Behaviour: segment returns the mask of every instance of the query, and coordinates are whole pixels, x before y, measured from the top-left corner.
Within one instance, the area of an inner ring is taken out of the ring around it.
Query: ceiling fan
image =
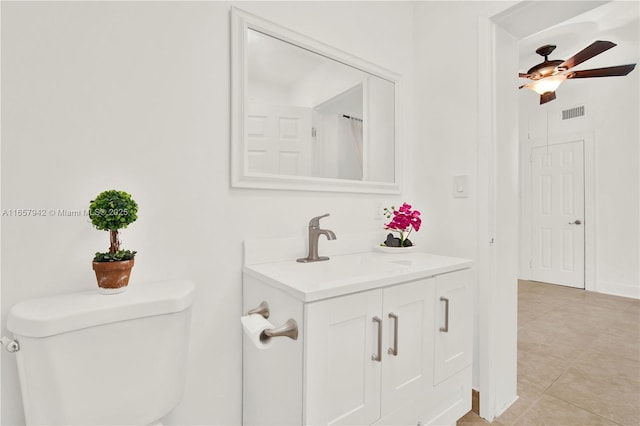
[[[572,68],[600,54],[607,50],[616,46],[615,43],[608,41],[596,41],[567,60],[549,60],[548,57],[556,47],[555,45],[545,45],[537,49],[535,52],[544,57],[544,61],[534,66],[525,73],[519,73],[519,78],[527,78],[534,81],[520,86],[519,89],[526,87],[540,94],[540,105],[556,99],[555,90],[564,80],[578,78],[604,77],[615,76],[624,76],[630,73],[634,69],[636,64],[631,64],[593,69],[573,71],[568,71]]]

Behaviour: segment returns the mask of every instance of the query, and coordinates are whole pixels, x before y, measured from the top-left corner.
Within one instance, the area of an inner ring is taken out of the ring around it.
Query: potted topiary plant
[[[108,252],[97,252],[93,260],[93,268],[95,272],[99,288],[99,292],[103,294],[110,294],[121,293],[127,289],[130,273],[134,263],[134,257],[137,251],[121,250],[118,230],[125,228],[137,219],[138,206],[129,193],[122,191],[108,190],[99,194],[90,204],[89,214],[93,225],[100,230],[110,231],[110,246]]]

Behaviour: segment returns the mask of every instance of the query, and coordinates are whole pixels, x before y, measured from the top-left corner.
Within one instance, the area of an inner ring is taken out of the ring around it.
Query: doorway
[[[518,244],[524,234],[518,232],[520,221],[519,213],[513,211],[513,204],[519,206],[517,176],[521,170],[518,161],[518,149],[513,150],[518,132],[518,96],[514,89],[519,66],[517,41],[598,6],[604,3],[583,1],[569,2],[532,1],[519,3],[479,22],[478,52],[479,76],[478,95],[479,103],[478,136],[479,140],[477,182],[479,196],[478,207],[478,315],[481,319],[477,333],[480,337],[474,362],[478,376],[476,380],[480,394],[480,416],[491,421],[517,400],[517,324],[513,321],[518,315],[512,306],[517,306]],[[585,193],[588,218],[593,199],[591,195]],[[585,263],[593,266],[592,252],[586,251]],[[594,157],[588,152],[585,161],[588,170]],[[585,286],[589,289],[591,272],[587,270]],[[586,237],[587,243],[591,233],[587,228]],[[586,151],[593,151],[587,144]]]

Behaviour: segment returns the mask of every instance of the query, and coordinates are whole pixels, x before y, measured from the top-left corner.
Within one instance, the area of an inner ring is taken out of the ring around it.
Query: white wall
[[[420,242],[439,252],[461,255],[473,254],[467,243],[449,243],[435,223],[448,220],[435,202],[425,203],[424,180],[435,178],[428,191],[436,191],[440,179],[434,170],[412,177],[413,139],[411,107],[402,117],[405,166],[403,194],[393,198],[365,195],[231,189],[229,185],[230,59],[229,3],[219,2],[21,2],[2,2],[2,208],[83,209],[102,190],[114,188],[129,191],[140,204],[139,220],[123,232],[123,247],[139,251],[131,283],[183,277],[197,282],[189,367],[184,401],[167,424],[238,424],[241,419],[241,285],[242,241],[246,238],[266,238],[291,235],[304,237],[309,217],[328,212],[332,214],[322,224],[339,235],[353,231],[381,229],[381,221],[374,220],[374,207],[407,200],[425,212],[426,229],[417,234]],[[84,217],[2,217],[2,321],[10,306],[24,299],[95,288],[90,262],[93,253],[108,247],[107,233],[94,230]],[[403,74],[402,100],[411,106],[413,97],[413,6],[405,2],[242,3],[237,6]],[[2,351],[2,424],[24,423],[14,356]],[[454,220],[470,218],[457,207]],[[454,240],[462,236],[451,227]],[[420,183],[420,196],[412,190]],[[425,134],[414,139],[424,143]],[[471,129],[462,136],[473,136]]]
[[[414,24],[416,31],[415,47],[416,75],[414,106],[416,116],[415,139],[415,172],[412,177],[417,191],[426,198],[424,228],[429,237],[426,243],[430,249],[439,248],[444,253],[475,257],[477,247],[476,230],[477,220],[475,184],[477,145],[477,82],[475,71],[478,67],[477,48],[477,15],[482,6],[474,7],[473,2],[424,2],[416,5]],[[452,198],[453,183],[452,178],[457,175],[469,175],[469,198]]]
[[[595,185],[590,186],[587,179],[587,200],[594,199],[594,217],[584,217],[593,224],[593,236],[586,241],[588,252],[593,253],[594,264],[587,264],[587,268],[595,269],[591,283],[587,282],[587,289],[627,297],[640,298],[640,274],[638,262],[640,255],[640,230],[637,218],[640,217],[640,175],[638,170],[639,144],[640,139],[638,121],[640,104],[639,73],[637,68],[627,76],[617,77],[568,80],[557,89],[557,99],[543,106],[539,106],[539,95],[524,89],[519,95],[520,127],[520,139],[523,150],[529,139],[546,139],[547,109],[549,114],[549,139],[553,141],[575,136],[592,138],[594,166],[585,172],[593,176]],[[600,35],[598,39],[615,41],[620,45],[614,48],[631,52],[632,56],[625,56],[623,62],[613,58],[595,58],[581,65],[579,69],[584,69],[638,62],[639,42],[638,23],[637,19],[634,24]],[[520,275],[524,278],[528,278],[528,264],[527,245],[530,241],[527,231],[527,223],[523,221]],[[584,104],[586,113],[584,117],[563,121],[561,117],[561,110]]]
[[[425,197],[427,215],[425,224],[429,238],[426,243],[430,249],[477,259],[480,277],[476,289],[473,387],[481,392],[481,415],[490,419],[510,404],[516,398],[516,348],[517,298],[515,235],[495,235],[495,229],[489,229],[489,222],[494,221],[495,206],[500,206],[499,216],[509,218],[515,230],[517,205],[515,198],[517,186],[517,135],[510,135],[514,121],[507,111],[501,110],[498,119],[511,120],[510,124],[499,128],[505,131],[496,135],[491,113],[479,109],[492,104],[493,77],[485,72],[493,58],[493,40],[488,27],[479,25],[496,13],[512,5],[507,2],[470,2],[428,2],[417,4],[414,22],[416,33],[416,79],[414,105],[416,117],[415,136],[416,142],[414,184],[417,192]],[[469,176],[469,198],[453,198],[453,176],[464,175]],[[489,179],[494,163],[503,164],[496,179],[506,197],[498,199],[492,194],[494,182]],[[486,277],[493,273],[492,258],[507,261],[500,263],[495,276]],[[491,147],[495,138],[508,149],[497,152],[502,146]],[[486,37],[486,45],[479,51],[481,37]],[[497,242],[489,248],[489,241],[493,236]],[[492,257],[483,257],[489,250]]]
[[[517,398],[517,324],[518,310],[517,306],[518,294],[517,274],[518,266],[518,152],[518,112],[513,106],[517,104],[517,76],[514,71],[517,67],[517,40],[503,28],[497,25],[494,29],[495,51],[494,61],[495,85],[495,118],[496,122],[494,154],[495,168],[494,178],[495,200],[495,214],[493,218],[495,229],[495,239],[492,245],[495,252],[495,282],[486,283],[485,291],[493,290],[492,306],[481,306],[479,310],[494,321],[489,332],[493,332],[494,348],[491,359],[499,373],[493,382],[495,415],[501,415]]]

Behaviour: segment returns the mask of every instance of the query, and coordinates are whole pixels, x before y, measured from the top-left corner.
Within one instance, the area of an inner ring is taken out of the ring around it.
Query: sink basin
[[[411,266],[413,262],[410,260],[390,260],[387,262],[392,263],[409,267]]]
[[[244,267],[244,274],[263,280],[305,302],[318,300],[422,278],[471,266],[471,260],[441,256],[418,252],[408,252],[404,254],[389,254],[372,252],[332,256],[328,261],[301,263],[294,260],[250,265]]]
[[[370,275],[384,274],[398,270],[401,266],[395,263],[375,261],[370,254],[352,255],[336,256],[327,261],[315,262],[304,264],[300,267],[287,263],[285,269],[293,274],[312,275],[315,282],[340,281],[348,280],[365,274]],[[278,266],[283,267],[284,265]]]

